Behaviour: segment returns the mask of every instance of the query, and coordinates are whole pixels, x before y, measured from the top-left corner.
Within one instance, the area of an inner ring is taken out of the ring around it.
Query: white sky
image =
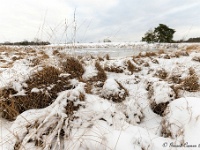
[[[36,38],[43,40],[47,40],[53,43],[68,42],[72,41],[74,34],[73,14],[76,7],[76,24],[77,28],[76,35],[76,41],[81,42],[97,42],[107,38],[111,39],[111,41],[140,41],[145,32],[156,27],[159,23],[163,23],[176,30],[174,39],[178,39],[194,37],[200,37],[200,0],[0,0],[0,42],[10,41],[10,42],[26,40],[32,40]]]

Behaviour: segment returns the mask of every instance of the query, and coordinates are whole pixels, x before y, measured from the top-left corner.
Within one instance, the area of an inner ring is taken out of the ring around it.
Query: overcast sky
[[[36,38],[43,40],[47,40],[53,43],[70,42],[74,36],[74,25],[73,21],[74,13],[76,9],[76,33],[75,38],[77,42],[96,42],[103,41],[103,39],[108,38],[112,41],[140,41],[145,32],[156,27],[160,23],[164,24],[176,30],[174,37],[174,39],[178,39],[194,37],[200,37],[200,0],[0,0],[0,42],[11,41],[33,40]]]

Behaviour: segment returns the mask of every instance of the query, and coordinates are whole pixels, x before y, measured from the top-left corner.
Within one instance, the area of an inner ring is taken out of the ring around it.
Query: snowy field
[[[200,77],[200,44],[157,44],[135,43],[89,43],[91,44],[61,45],[53,45],[41,47],[0,46],[0,126],[0,150],[87,150],[177,150],[187,150],[200,149]]]

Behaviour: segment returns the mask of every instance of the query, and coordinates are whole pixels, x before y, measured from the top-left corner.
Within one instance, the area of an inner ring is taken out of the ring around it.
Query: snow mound
[[[119,83],[114,79],[112,78],[108,79],[107,79],[104,84],[103,88],[101,92],[101,96],[104,98],[111,100],[115,102],[122,102],[124,99],[125,101],[125,99],[128,94],[125,88]]]
[[[168,103],[175,99],[175,94],[173,90],[170,86],[169,84],[164,81],[157,81],[153,83],[149,83],[148,92],[149,97],[150,101],[151,107],[155,113],[160,114],[158,115],[162,115],[167,106]]]
[[[177,139],[177,144],[195,144],[199,143],[200,127],[200,111],[199,107],[200,103],[200,98],[190,97],[184,97],[186,98],[181,98],[177,99],[170,103],[167,110],[165,111],[166,115],[163,119],[162,123],[163,133],[166,136],[170,136],[173,138]]]

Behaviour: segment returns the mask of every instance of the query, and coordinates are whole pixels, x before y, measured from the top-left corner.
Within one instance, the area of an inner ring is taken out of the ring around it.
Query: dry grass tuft
[[[58,50],[57,50],[53,50],[53,55],[58,55],[59,57],[60,53]]]
[[[93,87],[92,82],[86,81],[81,78],[80,80],[79,78],[79,81],[85,83],[85,87],[84,88],[86,93],[88,94],[92,94],[92,85]]]
[[[105,82],[105,81],[107,78],[106,72],[104,70],[99,63],[100,62],[96,62],[95,65],[95,66],[98,71],[97,75],[95,76],[91,79],[89,80],[92,81],[98,81]]]
[[[145,61],[140,58],[135,58],[134,56],[132,60],[135,62],[133,63],[136,63],[138,65],[142,65],[144,62]]]
[[[182,85],[180,84],[176,85],[172,85],[171,87],[175,94],[175,99],[180,98],[180,97],[179,93],[182,87]]]
[[[116,81],[117,85],[118,83],[119,88],[117,89],[120,91],[116,92],[109,92],[109,94],[102,95],[102,97],[106,99],[111,100],[116,103],[119,103],[124,101],[129,94],[127,89],[120,83]],[[105,88],[104,90],[106,90]]]
[[[162,49],[161,49],[156,53],[160,54],[158,55],[165,54],[165,51]]]
[[[146,55],[148,57],[156,56],[158,55],[154,52],[147,52]]]
[[[49,54],[48,56],[44,51],[40,51],[38,54],[42,55],[40,57],[40,59],[44,60],[49,58]]]
[[[193,51],[200,50],[200,46],[198,45],[189,45],[191,46],[187,46],[186,51],[189,53]]]
[[[30,79],[26,81],[27,87],[23,87],[26,91],[26,95],[24,96],[18,96],[14,94],[18,93],[13,89],[3,89],[1,93],[0,94],[1,99],[0,104],[2,111],[2,117],[9,120],[14,120],[17,116],[19,114],[27,110],[32,109],[43,108],[48,106],[54,102],[54,101],[57,97],[57,93],[73,88],[70,84],[69,79],[68,77],[60,77],[61,71],[53,67],[45,67],[44,69],[40,71],[33,75]]]
[[[142,71],[140,70],[142,69],[132,64],[130,60],[128,60],[127,63],[127,68],[131,73],[136,72]]]
[[[79,60],[73,57],[68,57],[66,61],[62,63],[63,69],[64,71],[72,75],[70,76],[73,78],[78,78],[78,79],[82,78],[83,73],[84,75],[84,70],[83,66],[79,61]]]
[[[161,133],[163,137],[167,138],[171,138],[172,137],[172,133],[171,132],[167,127],[167,123],[165,119],[163,119],[161,123],[162,127]]]
[[[172,75],[169,77],[169,81],[171,81],[171,82],[176,84],[180,84],[182,81],[180,77],[182,76],[179,75]]]
[[[108,66],[104,68],[105,70],[105,71],[119,73],[123,73],[124,70],[119,66]]]
[[[31,59],[30,62],[30,67],[33,67],[39,65],[41,63],[41,59],[37,58],[33,58],[35,59]]]
[[[155,103],[151,103],[151,107],[154,113],[159,114],[157,115],[163,116],[166,109],[169,103],[170,102],[165,102],[167,103],[161,103],[157,104]]]
[[[24,58],[20,57],[13,56],[12,59],[14,61],[19,60]]]
[[[106,60],[110,60],[110,56],[111,55],[107,54],[104,56],[106,59]]]
[[[167,79],[165,78],[169,75],[168,74],[164,68],[160,69],[158,69],[155,74],[155,75],[161,79]]]
[[[100,61],[104,61],[104,59],[102,57],[98,56],[98,60]]]
[[[195,56],[191,59],[194,61],[200,62],[200,56]]]
[[[194,75],[191,75],[187,77],[183,80],[183,89],[190,92],[198,91],[200,86],[198,82],[199,78],[198,77],[195,73]]]
[[[157,64],[159,64],[158,60],[154,58],[151,58],[152,63]]]
[[[167,54],[162,54],[161,57],[165,59],[170,59],[170,56]]]

